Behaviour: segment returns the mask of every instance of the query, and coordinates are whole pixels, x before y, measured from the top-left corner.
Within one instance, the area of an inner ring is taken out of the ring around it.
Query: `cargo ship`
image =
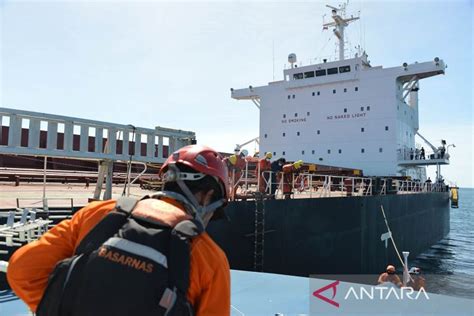
[[[344,30],[360,17],[346,17],[346,5],[330,7],[332,21],[324,24],[325,30],[331,28],[339,43],[339,57],[332,61],[325,59],[316,64],[302,65],[293,53],[288,55],[288,68],[283,71],[283,80],[270,82],[267,86],[249,86],[242,89],[231,89],[231,97],[236,100],[249,100],[258,108],[260,116],[259,155],[269,152],[276,158],[285,158],[287,162],[303,160],[306,166],[289,180],[277,174],[261,179],[256,157],[248,157],[238,177],[231,177],[235,190],[226,211],[229,220],[212,222],[208,228],[210,234],[226,253],[233,269],[268,272],[302,276],[326,273],[378,273],[389,263],[401,265],[393,244],[414,257],[446,236],[450,229],[449,189],[444,183],[440,166],[449,164],[449,146],[444,141],[438,146],[433,145],[419,132],[418,101],[421,80],[445,73],[446,65],[438,56],[427,62],[405,63],[392,67],[372,66],[365,51],[360,50],[352,57],[346,58]],[[158,167],[171,152],[185,145],[197,143],[195,132],[158,127],[152,129],[28,111],[0,108],[0,157],[6,181],[18,181],[19,186],[25,178],[9,174],[25,168],[43,169],[44,174],[35,174],[36,181],[46,181],[46,171],[66,169],[71,170],[92,170],[97,176],[80,175],[77,181],[84,181],[88,176],[97,186],[93,198],[108,199],[117,173],[122,172],[120,179],[130,185],[135,181],[131,175],[132,165],[144,165],[135,175],[149,178],[146,184],[151,186]],[[37,212],[49,215],[52,210],[45,197]],[[426,166],[437,166],[436,178],[432,180],[426,176]],[[291,185],[293,192],[287,200],[281,189],[285,185]],[[16,246],[10,239],[11,249],[1,249],[6,260]],[[414,141],[417,134],[423,144]],[[62,181],[59,175],[51,181]],[[0,226],[8,230],[3,222]]]
[[[294,176],[293,184],[303,179],[303,183],[290,200],[259,198],[231,203],[227,210],[230,221],[215,223],[209,228],[211,235],[225,250],[234,269],[251,270],[306,276],[317,273],[379,273],[390,262],[400,267],[401,263],[389,238],[393,238],[398,248],[410,252],[410,257],[414,257],[446,236],[450,229],[450,214],[449,193],[441,174],[441,166],[449,163],[449,145],[444,141],[436,147],[420,134],[418,97],[422,79],[444,74],[446,67],[445,62],[437,56],[427,62],[403,63],[393,67],[372,66],[365,51],[359,50],[350,58],[346,58],[345,28],[360,18],[346,15],[347,3],[337,7],[327,6],[330,10],[331,21],[322,25],[325,30],[332,31],[338,42],[338,56],[333,62],[323,58],[319,63],[304,65],[298,62],[296,54],[289,54],[287,67],[283,72],[283,80],[270,82],[264,86],[250,86],[240,89],[231,88],[231,98],[250,101],[258,108],[260,117],[259,144],[261,153],[269,152],[288,161],[302,160],[306,162],[362,170],[365,177],[356,172],[352,176],[320,175],[317,169],[303,176]],[[437,167],[436,179],[427,179],[426,166]],[[382,207],[385,213],[390,231],[385,223]],[[422,144],[414,141],[417,134]]]

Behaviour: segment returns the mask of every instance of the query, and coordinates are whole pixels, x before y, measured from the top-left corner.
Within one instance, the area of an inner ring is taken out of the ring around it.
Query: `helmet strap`
[[[184,203],[190,204],[193,208],[194,212],[193,216],[197,219],[205,226],[203,222],[204,215],[210,212],[213,212],[220,207],[225,204],[225,199],[221,199],[205,206],[200,205],[195,196],[188,187],[182,179],[184,179],[180,175],[181,173],[178,167],[174,164],[170,164],[169,169],[177,175],[174,178],[176,182],[184,194],[184,196],[178,193],[182,198],[186,198],[188,200]],[[201,176],[198,180],[202,178]]]

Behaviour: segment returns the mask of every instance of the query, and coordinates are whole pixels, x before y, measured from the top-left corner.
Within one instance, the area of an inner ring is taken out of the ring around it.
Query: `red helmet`
[[[228,169],[221,155],[211,148],[206,146],[198,145],[188,145],[176,151],[171,155],[170,155],[161,168],[159,174],[162,175],[167,171],[170,164],[173,163],[177,163],[185,165],[203,174],[215,177],[221,184],[224,190],[224,199],[228,200],[229,192],[229,188]]]

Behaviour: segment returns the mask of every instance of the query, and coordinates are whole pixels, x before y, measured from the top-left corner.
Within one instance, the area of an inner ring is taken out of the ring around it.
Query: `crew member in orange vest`
[[[223,212],[228,196],[228,170],[217,152],[206,146],[190,145],[180,149],[170,156],[160,170],[161,175],[167,175],[170,170],[179,170],[178,175],[165,180],[165,192],[173,193],[162,199],[151,198],[139,201],[132,214],[145,214],[150,222],[157,221],[172,227],[181,221],[195,216],[205,227],[215,213]],[[15,294],[25,302],[35,313],[48,283],[48,278],[58,262],[66,258],[72,257],[82,240],[115,206],[115,200],[92,202],[74,214],[71,219],[64,220],[48,231],[38,240],[30,243],[17,250],[10,259],[7,274],[8,281]],[[190,241],[190,256],[189,285],[186,295],[195,316],[211,316],[230,315],[230,270],[226,255],[205,231]],[[140,291],[140,288],[136,289],[131,288],[130,291]],[[191,203],[197,207],[190,208]],[[182,199],[174,199],[178,195]],[[196,209],[195,213],[189,212]],[[122,276],[117,275],[117,280]]]
[[[282,190],[286,200],[291,198],[291,196],[293,188],[293,177],[294,173],[298,172],[302,165],[303,165],[303,161],[301,160],[296,161],[296,162],[284,165],[282,170],[283,172],[283,190]]]
[[[378,284],[381,284],[386,282],[390,282],[394,284],[399,287],[403,286],[402,285],[402,283],[399,277],[397,276],[395,267],[392,265],[388,265],[385,272],[380,275],[378,279]]]
[[[271,170],[271,163],[270,161],[273,156],[271,152],[267,152],[263,158],[259,159],[258,163],[259,181],[259,192],[261,193],[265,193],[267,185],[268,182],[270,178],[270,174],[271,173],[267,172]]]

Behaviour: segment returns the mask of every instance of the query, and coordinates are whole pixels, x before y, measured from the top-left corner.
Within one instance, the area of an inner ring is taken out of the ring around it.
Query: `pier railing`
[[[0,217],[7,217],[5,223],[5,224],[0,225],[0,254],[8,254],[8,250],[12,247],[18,247],[24,244],[28,243],[37,239],[48,230],[49,226],[53,221],[49,219],[45,220],[46,219],[37,218],[36,214],[37,214],[36,210],[26,208],[24,209],[17,209],[14,211],[10,211],[7,213],[0,213]]]

